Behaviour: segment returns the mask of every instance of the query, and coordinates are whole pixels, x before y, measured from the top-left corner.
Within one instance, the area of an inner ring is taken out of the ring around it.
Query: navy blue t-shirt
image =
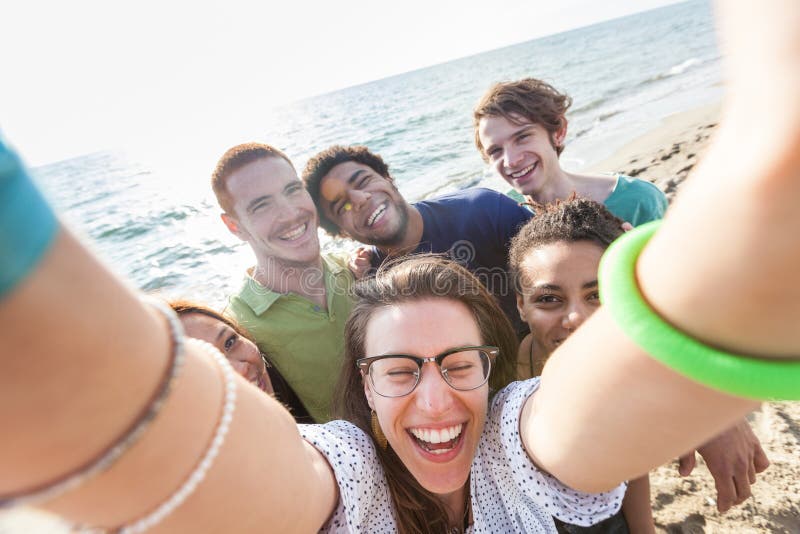
[[[516,306],[515,294],[508,272],[508,252],[510,241],[520,228],[532,217],[532,213],[501,193],[486,188],[471,188],[412,204],[420,212],[424,224],[422,238],[417,248],[411,253],[445,253],[475,274],[496,298],[519,335],[529,332],[527,325],[521,321]],[[372,266],[377,267],[386,259],[385,255],[373,246]]]

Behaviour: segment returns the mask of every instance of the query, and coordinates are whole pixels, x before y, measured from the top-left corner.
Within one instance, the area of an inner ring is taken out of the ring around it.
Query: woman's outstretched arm
[[[166,321],[109,273],[68,232],[60,230],[41,262],[0,301],[0,426],[10,430],[0,442],[0,496],[5,497],[58,477],[96,456],[135,419],[157,387],[167,369],[170,340]],[[322,456],[302,440],[289,413],[276,402],[236,376],[238,397],[229,433],[207,475],[188,500],[159,525],[166,531],[245,532],[317,530],[332,511],[338,495],[333,476]],[[74,522],[112,528],[139,518],[166,500],[190,474],[208,447],[222,411],[223,385],[220,368],[195,345],[187,347],[189,355],[161,411],[143,435],[108,471],[43,506]]]
[[[790,0],[777,0],[756,5],[739,2],[722,2],[717,6],[722,50],[726,52],[727,95],[718,137],[676,200],[662,228],[643,252],[637,264],[637,280],[646,300],[665,320],[698,340],[736,352],[780,359],[800,356],[800,287],[794,281],[800,269],[800,248],[797,243],[800,220],[800,99],[800,4]],[[558,349],[544,370],[541,389],[528,401],[522,429],[524,443],[535,461],[575,488],[595,490],[611,487],[622,479],[633,478],[708,439],[756,407],[757,403],[714,391],[677,374],[645,354],[622,333],[606,308],[600,310]]]

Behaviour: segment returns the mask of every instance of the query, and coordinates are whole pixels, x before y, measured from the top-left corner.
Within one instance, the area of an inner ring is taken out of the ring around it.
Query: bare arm
[[[637,274],[642,293],[663,318],[689,334],[708,343],[741,352],[780,358],[799,354],[800,338],[795,327],[800,321],[800,290],[793,281],[800,269],[800,247],[795,246],[800,214],[795,205],[800,195],[800,55],[800,3],[778,0],[757,6],[738,2],[720,3],[721,36],[728,53],[730,91],[718,138],[674,205],[663,228],[644,251],[638,263]],[[526,403],[521,430],[524,444],[538,464],[574,487],[587,490],[604,490],[627,478],[635,477],[723,431],[756,407],[758,403],[715,392],[677,374],[651,359],[626,338],[602,308],[557,350],[544,370],[541,389]]]
[[[63,232],[38,268],[0,303],[0,382],[0,422],[16,432],[0,441],[0,493],[8,494],[52,479],[93,457],[134,419],[158,383],[166,367],[169,339],[163,319],[141,304],[133,292],[119,283],[68,234]],[[332,512],[338,496],[334,478],[322,456],[302,440],[290,415],[279,404],[239,378],[237,406],[226,442],[204,481],[186,503],[162,523],[163,531],[262,532],[266,525],[279,531],[318,529]],[[222,405],[222,382],[219,370],[207,356],[193,352],[188,359],[163,409],[142,438],[111,469],[74,491],[47,503],[47,508],[72,521],[113,527],[140,517],[165,500],[194,468],[212,436]]]
[[[632,534],[655,534],[655,527],[650,498],[650,484],[649,475],[645,475],[636,479],[630,481],[622,504],[622,511],[629,529]]]

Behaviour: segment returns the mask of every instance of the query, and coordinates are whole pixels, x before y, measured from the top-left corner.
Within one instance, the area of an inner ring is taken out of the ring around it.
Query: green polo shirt
[[[316,422],[323,423],[329,421],[334,386],[338,378],[343,355],[345,323],[353,306],[351,287],[355,279],[347,267],[347,255],[323,254],[322,259],[327,301],[327,312],[306,298],[294,293],[283,294],[269,290],[247,275],[238,293],[230,298],[230,306],[227,311],[256,341],[260,349],[267,354]]]

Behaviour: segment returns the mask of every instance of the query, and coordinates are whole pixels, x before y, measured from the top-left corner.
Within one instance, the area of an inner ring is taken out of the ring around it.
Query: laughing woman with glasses
[[[538,384],[538,379],[515,383],[491,395],[512,380],[517,347],[513,329],[493,298],[476,278],[456,263],[434,256],[418,256],[390,267],[355,288],[357,301],[346,327],[345,363],[337,393],[336,414],[344,420],[320,426],[301,427],[301,433],[323,453],[333,470],[339,485],[339,503],[328,525],[345,525],[353,531],[463,532],[472,524],[476,531],[552,531],[553,515],[566,522],[588,526],[606,519],[617,511],[624,494],[624,485],[599,494],[576,492],[535,466],[519,437],[529,424],[520,418],[523,406]]]

